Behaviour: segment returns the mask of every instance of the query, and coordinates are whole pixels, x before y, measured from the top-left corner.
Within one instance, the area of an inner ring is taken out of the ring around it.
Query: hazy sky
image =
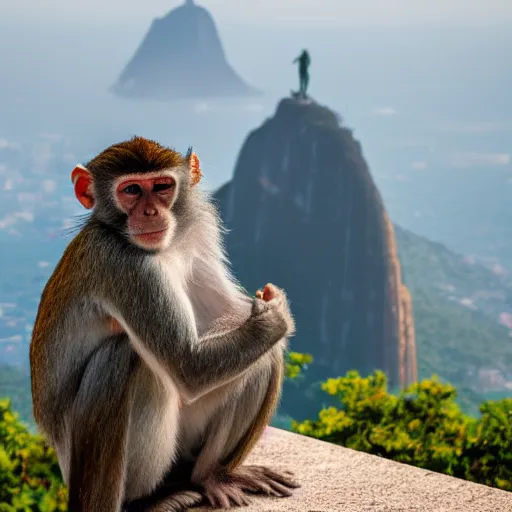
[[[328,24],[333,25],[358,24],[382,25],[433,22],[472,24],[480,25],[512,22],[512,0],[203,0],[196,2],[208,8],[219,21],[259,24],[265,22],[288,24],[301,24],[307,21],[316,25]],[[152,18],[161,15],[183,2],[174,0],[0,0],[0,17],[14,19],[27,18],[41,22],[48,20],[59,22],[75,18],[105,22],[128,21]]]

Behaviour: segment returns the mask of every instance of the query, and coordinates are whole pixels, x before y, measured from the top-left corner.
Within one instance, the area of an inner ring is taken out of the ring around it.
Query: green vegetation
[[[476,264],[451,251],[441,244],[435,243],[397,227],[395,233],[405,281],[412,294],[418,358],[419,379],[427,378],[435,373],[442,379],[450,382],[458,388],[458,401],[466,413],[477,416],[480,404],[485,400],[497,397],[501,398],[511,394],[504,386],[490,389],[479,381],[478,370],[496,370],[507,376],[508,370],[512,365],[512,345],[508,329],[498,323],[500,313],[509,311],[512,298],[512,288],[506,279],[480,264]]]
[[[19,420],[17,415],[12,412],[10,402],[5,400],[0,402],[0,512],[52,512],[63,511],[67,509],[66,502],[67,496],[65,487],[62,482],[60,472],[54,451],[46,445],[42,437],[31,434],[28,430]]]
[[[455,388],[434,378],[412,385],[406,392],[394,395],[388,393],[386,376],[381,372],[376,372],[365,379],[353,370],[344,377],[327,380],[322,386],[324,392],[337,399],[341,406],[324,408],[315,421],[294,422],[292,428],[299,433],[408,464],[506,490],[512,492],[512,399],[483,403],[480,408],[481,417],[477,419],[466,416],[455,402],[456,392]]]
[[[284,389],[287,397],[296,396],[291,394],[294,392],[298,395],[297,398],[300,402],[304,402],[304,398],[301,397],[302,389],[301,383],[304,383],[304,372],[312,361],[312,356],[308,354],[303,354],[295,352],[286,352],[285,383]],[[292,416],[281,407],[270,424],[274,427],[287,430],[291,430],[293,422]]]
[[[293,380],[300,379],[303,375],[302,373],[312,361],[312,356],[309,354],[303,354],[295,352],[287,352],[286,357],[286,363],[285,378]]]

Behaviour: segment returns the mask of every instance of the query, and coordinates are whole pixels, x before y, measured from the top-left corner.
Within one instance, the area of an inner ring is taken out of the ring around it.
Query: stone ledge
[[[273,467],[294,471],[302,487],[296,490],[292,497],[279,499],[254,497],[251,506],[233,509],[242,512],[437,512],[503,512],[512,511],[512,493],[417,468],[274,428],[269,428],[247,462],[251,464],[266,464]],[[200,507],[188,512],[208,510]]]

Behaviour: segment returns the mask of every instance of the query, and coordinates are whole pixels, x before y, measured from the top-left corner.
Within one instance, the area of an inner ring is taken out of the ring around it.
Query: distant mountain
[[[253,291],[270,281],[287,289],[297,321],[297,334],[293,341],[293,350],[312,353],[315,361],[314,369],[325,375],[338,375],[355,368],[365,374],[378,367],[387,373],[392,386],[403,386],[416,379],[416,362],[414,332],[409,293],[401,281],[400,266],[396,253],[393,229],[362,154],[360,146],[349,129],[340,126],[337,115],[313,101],[282,99],[274,116],[248,136],[241,150],[232,180],[218,191],[216,195],[226,224],[230,231],[227,237],[227,247],[237,275],[245,287]]]
[[[470,258],[452,252],[444,245],[413,234],[395,226],[398,249],[405,281],[413,297],[418,356],[419,378],[427,377],[435,373],[458,387],[462,400],[471,412],[476,412],[475,404],[483,400],[505,396],[512,396],[512,287],[507,276],[487,268]]]
[[[146,36],[112,88],[114,94],[125,97],[157,99],[168,99],[188,97],[242,96],[257,94],[256,90],[244,82],[228,63],[214,20],[207,10],[195,4],[193,0],[187,0],[185,4],[171,11],[162,18],[154,20]]]

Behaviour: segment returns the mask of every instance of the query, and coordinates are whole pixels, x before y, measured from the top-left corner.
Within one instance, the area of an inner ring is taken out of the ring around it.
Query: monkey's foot
[[[286,497],[291,496],[292,490],[301,486],[294,480],[292,472],[279,472],[266,467],[252,466],[245,466],[228,473],[222,471],[214,473],[203,483],[204,494],[212,507],[228,509],[233,506],[244,506],[249,504],[250,500],[246,493],[263,494],[276,497]]]
[[[250,504],[250,500],[239,485],[213,476],[208,478],[208,480],[203,483],[204,492],[204,496],[212,507],[213,508],[229,509],[233,506],[246,506]]]
[[[288,471],[277,471],[264,466],[242,466],[233,471],[228,477],[240,485],[243,489],[254,493],[261,494],[261,493],[277,497],[286,497],[291,496],[292,490],[301,487],[295,480],[293,473]]]

